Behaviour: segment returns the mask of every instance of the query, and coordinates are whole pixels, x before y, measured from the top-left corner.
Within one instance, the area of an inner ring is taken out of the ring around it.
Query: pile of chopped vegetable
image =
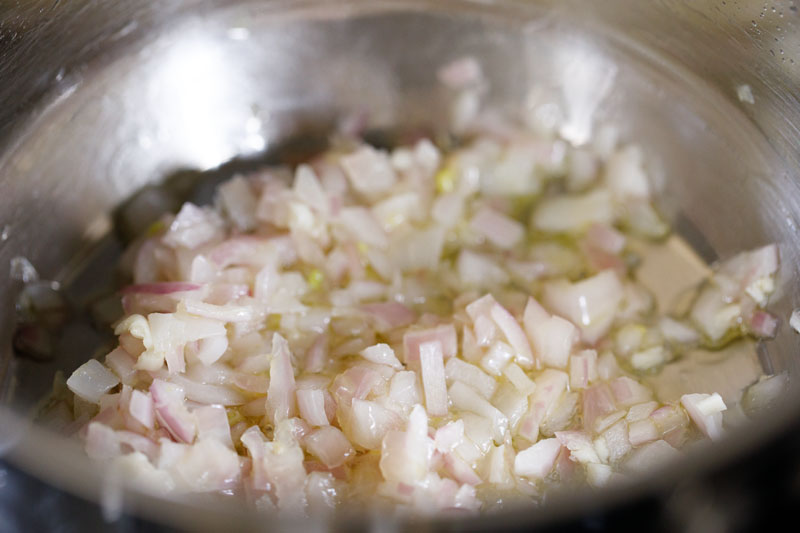
[[[641,149],[606,142],[575,147],[559,138],[507,126],[476,134],[457,147],[444,152],[427,138],[388,152],[350,140],[295,168],[275,167],[232,179],[219,187],[213,207],[185,204],[176,215],[167,215],[131,246],[123,264],[133,283],[120,291],[125,315],[114,325],[119,344],[101,360],[88,360],[66,380],[71,394],[54,397],[47,409],[71,420],[61,428],[84,442],[87,453],[142,489],[160,494],[210,492],[239,494],[263,508],[311,512],[349,502],[379,502],[420,512],[492,510],[515,500],[539,500],[550,488],[574,484],[601,487],[671,460],[687,442],[722,437],[724,402],[717,393],[686,394],[676,403],[661,403],[643,380],[689,348],[718,346],[740,335],[773,336],[778,321],[762,309],[774,287],[779,255],[774,244],[730,258],[701,286],[684,316],[671,316],[658,309],[647,289],[635,281],[636,257],[627,246],[631,239],[662,239],[669,229],[651,202],[651,187]]]

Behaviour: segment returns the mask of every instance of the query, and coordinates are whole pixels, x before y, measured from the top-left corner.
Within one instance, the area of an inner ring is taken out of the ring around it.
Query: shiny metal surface
[[[781,243],[783,290],[772,307],[785,321],[800,298],[794,283],[800,262],[797,229],[800,217],[800,28],[793,2],[777,2],[762,11],[761,2],[524,1],[415,0],[341,1],[130,1],[123,2],[54,3],[37,1],[0,6],[0,292],[0,379],[4,401],[0,444],[17,464],[52,483],[95,499],[108,493],[80,451],[23,422],[34,401],[46,391],[55,369],[69,370],[92,354],[90,332],[75,331],[65,355],[48,365],[15,359],[9,347],[16,285],[8,276],[11,257],[26,256],[45,278],[69,283],[83,253],[111,231],[111,210],[140,187],[183,169],[206,170],[235,157],[258,153],[293,135],[330,129],[338,118],[352,112],[364,113],[372,126],[445,125],[447,100],[435,83],[435,69],[453,59],[472,54],[484,65],[491,85],[486,106],[523,109],[528,88],[537,86],[566,112],[569,134],[580,142],[599,119],[620,123],[623,138],[640,141],[652,161],[650,172],[663,190],[663,205],[689,241],[719,257],[772,240]],[[685,471],[664,474],[634,490],[664,490],[679,478],[700,479],[705,471],[754,450],[777,430],[799,422],[797,403],[789,402],[777,415],[735,435],[711,454],[699,453],[685,462]],[[130,494],[124,502],[135,511],[204,530],[251,518],[227,507],[218,513]],[[767,370],[798,372],[797,340],[784,324],[778,338],[764,347]],[[627,490],[555,503],[547,510],[514,515],[535,522],[633,496]]]

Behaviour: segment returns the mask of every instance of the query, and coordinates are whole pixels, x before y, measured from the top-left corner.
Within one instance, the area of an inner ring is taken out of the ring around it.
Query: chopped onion
[[[587,389],[590,383],[598,378],[597,363],[597,352],[594,350],[584,350],[569,357],[569,364],[570,386],[573,389]]]
[[[516,475],[535,479],[542,479],[546,477],[553,468],[554,464],[562,445],[558,438],[542,439],[535,444],[517,454],[514,463],[514,472]]]
[[[341,465],[350,457],[354,454],[353,448],[341,430],[332,426],[327,425],[313,431],[304,438],[304,442],[307,450],[329,468],[334,468]]]
[[[448,400],[442,349],[442,344],[438,341],[420,343],[419,354],[424,395],[428,414],[435,416],[445,416],[448,411]]]
[[[111,389],[120,383],[119,378],[110,371],[101,363],[97,360],[91,359],[75,370],[66,383],[68,388],[75,394],[85,400],[92,403],[99,403],[101,397]]]
[[[456,332],[453,324],[449,324],[418,331],[410,331],[404,334],[403,338],[404,354],[404,361],[406,365],[418,363],[420,359],[420,346],[424,343],[439,342],[442,348],[443,357],[448,358],[456,355],[458,349]]]
[[[358,192],[371,197],[386,191],[395,183],[396,177],[385,153],[380,152],[369,146],[364,145],[354,152],[341,158],[341,165],[354,189]]]
[[[709,438],[716,441],[722,437],[722,412],[727,409],[726,405],[718,393],[712,394],[686,394],[681,397],[681,403],[691,418],[700,430]]]
[[[142,392],[139,390],[132,390],[129,408],[131,416],[148,429],[153,429],[154,425],[154,419],[155,415],[153,402],[151,396]]]
[[[401,421],[397,414],[372,401],[354,399],[349,410],[344,410],[346,423],[340,420],[348,437],[353,443],[366,449],[374,449],[378,447],[387,432],[397,427]]]
[[[558,197],[541,202],[533,215],[532,223],[535,228],[543,231],[556,233],[581,231],[594,223],[611,224],[614,220],[614,214],[611,195],[606,191],[600,190],[582,195]]]
[[[530,400],[529,409],[521,419],[518,430],[518,434],[531,442],[537,442],[541,425],[566,389],[569,377],[566,373],[548,368],[535,379],[536,388]]]
[[[328,425],[330,421],[325,408],[325,395],[323,391],[319,389],[298,389],[296,392],[298,409],[301,417],[307,421],[311,426],[321,426]]]
[[[428,421],[426,413],[421,406],[417,405],[411,411],[405,432],[393,431],[389,432],[381,443],[380,470],[385,479],[412,485],[424,478],[427,473],[432,447],[428,434]]]
[[[506,416],[490,403],[476,392],[468,386],[460,382],[456,381],[450,387],[447,394],[452,401],[454,407],[468,411],[485,417],[492,421],[495,440],[501,440],[506,431],[506,427],[508,423]]]
[[[125,253],[122,271],[133,283],[121,291],[123,315],[114,329],[119,345],[100,362],[88,361],[63,384],[57,382],[42,415],[62,432],[84,439],[87,454],[149,491],[171,497],[173,493],[241,494],[258,508],[276,513],[323,513],[347,501],[367,502],[376,495],[397,508],[426,514],[489,510],[517,498],[545,501],[556,484],[603,486],[671,459],[700,432],[716,441],[727,426],[776,403],[788,379],[784,374],[756,381],[730,411],[718,393],[682,395],[680,403],[664,403],[660,372],[670,373],[672,357],[702,349],[713,349],[741,336],[773,338],[780,322],[763,307],[775,289],[780,253],[775,244],[739,254],[717,266],[668,318],[658,307],[647,273],[650,249],[657,255],[672,244],[640,241],[664,237],[669,228],[653,203],[644,152],[635,145],[618,145],[615,131],[599,127],[597,136],[578,148],[564,139],[563,114],[550,95],[534,93],[528,131],[495,111],[481,109],[485,86],[477,61],[466,58],[440,69],[461,136],[445,154],[429,139],[411,131],[414,143],[384,152],[353,138],[374,118],[359,112],[347,119],[332,149],[303,164],[265,169],[222,183],[212,207],[185,204],[175,216],[167,214]],[[20,303],[26,328],[46,340],[64,324],[64,301],[53,309]],[[32,274],[20,280],[46,286]],[[17,271],[33,270],[19,259]]]
[[[490,313],[492,318],[503,333],[510,344],[515,351],[515,360],[522,366],[528,368],[533,367],[533,356],[530,345],[523,329],[512,315],[503,307],[496,302],[492,307]]]
[[[361,305],[361,308],[371,316],[376,322],[377,327],[380,331],[384,331],[408,326],[414,322],[416,318],[416,314],[403,304],[395,302],[386,302],[384,303],[373,303]]]
[[[224,445],[230,449],[234,449],[227,415],[225,408],[220,405],[207,405],[202,407],[195,409],[193,413],[197,421],[197,436],[199,441],[208,440],[214,440]]]
[[[600,463],[600,460],[596,452],[591,439],[588,433],[581,431],[563,431],[554,433],[559,442],[570,451],[570,456],[571,460],[584,464],[593,463]]]
[[[556,312],[566,317],[580,328],[582,337],[587,343],[593,344],[607,332],[615,318],[617,310],[622,298],[622,286],[616,274],[612,271],[606,270],[577,283],[569,283],[565,281],[553,282],[545,286],[544,301]]]
[[[522,238],[524,234],[524,227],[517,221],[489,208],[485,207],[476,213],[470,221],[470,225],[472,229],[479,233],[499,248],[508,249],[516,245]]]
[[[375,363],[384,364],[396,369],[402,368],[402,365],[395,355],[395,354],[391,347],[386,344],[377,344],[361,351],[360,354],[366,359]],[[422,352],[422,345],[420,345],[420,355]]]
[[[286,340],[275,332],[272,342],[272,360],[270,366],[270,383],[267,398],[267,410],[274,424],[294,415],[295,409],[295,391],[296,387],[290,351]]]
[[[193,441],[197,430],[195,418],[189,413],[185,405],[183,390],[178,386],[155,378],[150,387],[150,392],[154,405],[156,417],[159,422],[176,440],[188,443]]]

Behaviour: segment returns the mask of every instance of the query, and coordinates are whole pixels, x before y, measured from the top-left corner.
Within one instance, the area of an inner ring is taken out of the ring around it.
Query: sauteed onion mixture
[[[66,382],[69,392],[55,397],[49,408],[68,412],[72,422],[63,428],[84,442],[87,454],[142,489],[160,494],[210,492],[240,494],[261,508],[311,512],[349,502],[379,502],[420,512],[492,510],[517,500],[539,500],[551,488],[578,485],[604,487],[678,457],[687,443],[723,437],[725,402],[715,391],[703,390],[663,403],[643,380],[692,348],[716,348],[744,335],[773,337],[778,321],[764,310],[780,261],[774,244],[738,255],[718,264],[680,312],[663,308],[636,278],[638,259],[633,242],[663,242],[670,230],[652,202],[653,190],[641,148],[617,143],[609,129],[581,147],[521,126],[495,122],[452,146],[423,137],[388,151],[349,138],[303,164],[268,168],[224,182],[210,207],[186,203],[176,215],[166,215],[126,251],[122,267],[133,282],[120,292],[125,314],[114,326],[119,345],[103,357],[83,363]]]

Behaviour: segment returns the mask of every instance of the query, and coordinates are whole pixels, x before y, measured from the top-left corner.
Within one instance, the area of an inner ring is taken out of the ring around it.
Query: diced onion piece
[[[589,435],[582,431],[563,431],[554,433],[559,442],[570,451],[570,456],[571,460],[584,464],[591,463],[599,463],[600,460],[596,452],[591,439]]]
[[[492,421],[493,427],[493,432],[495,440],[501,440],[505,434],[508,423],[507,417],[495,407],[471,388],[463,383],[456,381],[450,387],[448,391],[449,398],[452,400],[453,407],[474,413],[487,418]]]
[[[558,438],[542,439],[535,444],[517,454],[514,463],[514,473],[519,476],[535,479],[544,479],[552,470],[556,459],[561,449],[561,443]]]
[[[111,389],[120,383],[119,378],[101,363],[95,359],[91,359],[75,370],[66,383],[68,388],[75,394],[88,402],[97,404],[102,396]]]
[[[597,363],[597,352],[594,350],[584,350],[569,357],[570,388],[575,390],[588,388],[589,384],[598,378]]]
[[[199,317],[203,317],[224,322],[248,322],[256,318],[256,311],[252,306],[238,305],[216,305],[189,299],[182,301],[182,304],[186,312]]]
[[[683,323],[668,317],[662,317],[659,322],[659,328],[666,339],[671,342],[679,344],[691,344],[699,341],[700,337],[696,330]]]
[[[362,305],[361,308],[371,316],[376,322],[379,330],[388,330],[407,326],[413,323],[416,318],[416,314],[403,304],[395,302],[386,302],[382,303],[371,303]]]
[[[740,253],[721,264],[713,277],[728,298],[742,296],[744,292],[751,297],[761,307],[767,303],[767,298],[774,289],[773,275],[777,272],[779,265],[779,249],[774,243],[760,248]]]
[[[307,421],[311,426],[323,426],[329,424],[329,420],[325,406],[325,394],[323,390],[317,389],[298,389],[296,392],[298,409],[301,417]]]
[[[657,440],[660,435],[653,421],[648,418],[644,418],[644,419],[629,423],[628,430],[628,434],[631,444],[635,447],[639,446],[643,444]]]
[[[428,329],[415,331],[408,331],[403,335],[404,359],[405,364],[414,364],[419,362],[420,354],[420,345],[424,343],[438,341],[441,345],[444,358],[449,358],[456,355],[458,349],[457,342],[457,336],[455,328],[452,324],[447,324]]]
[[[389,391],[389,399],[394,402],[404,407],[408,408],[420,402],[421,398],[418,390],[416,373],[411,371],[402,371],[396,373],[392,378]]]
[[[622,286],[616,274],[612,271],[607,270],[575,283],[560,281],[547,284],[544,291],[544,301],[557,313],[566,317],[580,328],[583,340],[591,344],[595,343],[606,334],[614,320],[620,303],[622,299]]]
[[[434,445],[436,449],[441,452],[449,452],[462,443],[464,436],[464,421],[459,419],[448,423],[436,430],[434,437]]]
[[[123,347],[119,346],[106,355],[105,365],[113,371],[119,378],[122,383],[128,385],[132,385],[134,379],[136,374],[136,369],[135,367],[136,361]]]
[[[272,360],[270,366],[270,381],[267,399],[267,410],[273,423],[277,423],[294,415],[295,411],[295,394],[296,386],[289,348],[286,340],[277,333],[274,333],[272,343]]]
[[[226,409],[220,405],[206,405],[194,410],[194,414],[197,422],[197,432],[198,440],[214,440],[223,444],[228,448],[233,449],[233,444]]]
[[[196,356],[204,365],[209,366],[219,360],[228,348],[228,340],[225,334],[211,336],[198,340]]]
[[[628,433],[628,425],[624,420],[620,420],[609,428],[604,431],[602,435],[608,448],[609,461],[613,464],[617,462],[630,452],[632,448]]]
[[[351,184],[356,191],[369,197],[373,197],[390,189],[396,181],[396,177],[386,154],[378,151],[366,144],[350,154],[341,157],[340,163]]]
[[[166,244],[174,248],[181,246],[192,249],[208,242],[221,233],[223,222],[213,210],[200,208],[187,201],[182,207],[171,223],[162,240]]]
[[[516,245],[522,238],[524,234],[524,229],[523,225],[511,218],[488,207],[484,207],[477,212],[470,221],[471,228],[483,236],[496,246],[503,249],[509,249]]]
[[[518,390],[521,395],[526,396],[530,395],[535,390],[536,385],[527,375],[524,370],[514,363],[508,365],[503,369],[503,373],[506,377],[514,386]]]
[[[459,254],[456,263],[456,268],[460,281],[467,286],[482,287],[490,288],[490,287],[502,285],[508,282],[509,276],[501,266],[489,256],[484,254],[480,254],[464,248]]]
[[[523,415],[527,412],[529,406],[528,397],[521,394],[513,385],[503,383],[499,388],[491,400],[492,404],[505,415],[508,420],[509,426],[513,431],[517,426]]]
[[[712,342],[716,342],[723,338],[728,331],[735,326],[741,314],[741,306],[737,303],[727,303],[722,292],[717,286],[707,285],[701,291],[694,303],[690,312],[690,318]]]
[[[418,404],[411,411],[405,432],[391,431],[382,440],[379,468],[385,479],[413,485],[424,478],[428,471],[430,456],[432,448],[428,434],[428,421],[425,410]]]
[[[311,471],[308,476],[305,487],[305,492],[308,499],[309,508],[314,512],[329,511],[335,509],[341,498],[340,489],[333,475],[329,472],[325,472]]]
[[[610,387],[606,384],[602,383],[586,389],[583,393],[583,409],[582,407],[584,428],[588,431],[595,431],[595,421],[616,411],[616,407]]]
[[[447,379],[451,381],[459,381],[468,385],[480,394],[487,399],[491,398],[497,387],[497,383],[495,379],[488,375],[476,366],[465,362],[456,357],[448,359],[445,369]]]
[[[145,427],[149,429],[153,429],[155,416],[153,402],[151,396],[138,390],[132,390],[129,406],[129,411],[132,417]]]
[[[375,402],[357,399],[353,399],[344,429],[349,439],[355,444],[365,449],[373,449],[378,448],[387,432],[397,427],[401,421],[398,415]]]
[[[792,313],[790,317],[790,322],[789,320],[790,325],[796,332],[800,333],[800,309],[795,309]]]
[[[376,204],[372,207],[372,211],[375,216],[380,222],[385,231],[390,231],[409,222],[420,218],[420,197],[417,193],[411,192],[406,192],[394,195]]]
[[[658,407],[658,403],[654,401],[650,401],[631,406],[625,419],[629,422],[635,422],[649,417]]]
[[[610,382],[610,385],[616,404],[625,407],[629,407],[635,404],[641,403],[652,399],[652,391],[640,383],[626,376],[622,376],[617,378]]]
[[[544,365],[557,368],[566,368],[570,353],[578,338],[578,331],[572,323],[558,316],[543,315],[538,311],[542,308],[530,297],[524,315],[525,330],[535,350],[538,360]]]
[[[439,265],[445,241],[446,229],[437,225],[433,225],[425,229],[412,231],[401,237],[394,238],[389,249],[389,253],[393,263],[400,269],[404,271],[413,271],[422,269],[435,270]]]
[[[221,205],[226,212],[229,218],[238,229],[242,231],[247,231],[253,229],[256,224],[255,214],[257,206],[257,200],[246,178],[237,176],[220,185],[217,192]]]
[[[396,369],[401,369],[403,366],[395,355],[394,350],[389,345],[381,343],[364,349],[360,353],[362,357],[372,362],[380,364],[384,364]],[[420,345],[420,354],[422,350],[422,345]]]
[[[464,200],[459,194],[451,193],[439,195],[435,201],[431,210],[432,217],[435,222],[445,228],[449,229],[458,223],[461,217],[464,207]]]
[[[130,334],[133,338],[140,339],[145,349],[151,349],[153,344],[150,328],[146,318],[141,315],[135,314],[127,317],[117,324],[114,330],[114,335],[121,336],[126,333]]]
[[[121,455],[121,450],[120,441],[115,431],[106,425],[99,422],[90,422],[87,427],[86,436],[86,444],[85,449],[90,458],[100,460],[109,459]]]
[[[594,223],[611,224],[614,220],[614,212],[611,194],[605,190],[598,190],[581,195],[556,197],[544,200],[540,203],[533,214],[532,223],[535,228],[542,231],[557,233],[568,232],[578,232],[583,230]]]
[[[385,233],[378,222],[369,210],[363,207],[348,207],[341,210],[339,216],[344,226],[356,241],[360,242],[383,249],[387,248],[389,241]]]
[[[322,186],[317,176],[312,167],[306,164],[301,164],[296,168],[293,186],[293,190],[296,196],[303,202],[311,207],[322,215],[328,215],[330,210],[330,203],[328,195]]]
[[[186,378],[181,375],[175,375],[170,377],[170,381],[182,388],[185,393],[186,398],[197,403],[208,405],[213,404],[219,404],[227,406],[240,405],[246,403],[244,395],[234,389],[227,386],[202,383],[192,380]]]
[[[511,464],[509,456],[513,456],[513,448],[504,444],[499,446],[492,446],[488,454],[487,465],[488,474],[484,474],[488,483],[501,487],[508,487],[514,482],[511,473]]]
[[[500,341],[496,341],[490,348],[486,354],[482,359],[480,363],[482,368],[491,374],[497,376],[501,375],[502,371],[505,367],[512,359],[514,355],[513,349],[508,345]]]
[[[611,479],[613,474],[613,470],[609,465],[597,463],[589,463],[586,468],[587,481],[592,487],[599,488],[606,486]]]
[[[747,326],[751,333],[757,337],[767,339],[775,338],[779,326],[779,322],[777,317],[771,314],[761,310],[756,310],[746,320]]]
[[[503,333],[515,352],[515,359],[517,363],[524,367],[529,368],[533,366],[533,356],[530,344],[521,326],[509,311],[496,302],[492,307],[490,313],[492,318]]]
[[[722,436],[722,412],[727,409],[726,405],[718,393],[712,394],[686,394],[681,397],[681,403],[693,421],[697,426],[706,436],[712,440],[719,440]]]
[[[354,450],[344,434],[339,429],[332,426],[326,426],[315,430],[305,436],[304,441],[307,450],[329,468],[334,468],[340,466],[350,457],[354,454]]]
[[[546,369],[535,380],[536,388],[529,401],[529,409],[521,420],[518,429],[518,434],[529,441],[534,443],[538,438],[541,425],[552,410],[566,389],[569,379],[567,374],[558,370]]]
[[[195,418],[189,413],[185,405],[183,390],[177,386],[159,379],[155,379],[149,388],[153,401],[157,420],[176,440],[190,444],[194,439],[197,430]]]
[[[427,411],[430,416],[445,416],[448,411],[448,403],[445,373],[441,343],[437,341],[423,343],[419,346],[421,373]]]
[[[601,224],[593,224],[588,230],[586,236],[586,241],[593,247],[599,250],[612,254],[618,254],[625,248],[626,239],[624,235],[609,225]]]
[[[669,355],[667,351],[664,347],[659,345],[634,353],[631,357],[630,362],[634,369],[642,371],[647,371],[662,365],[669,360]]]

